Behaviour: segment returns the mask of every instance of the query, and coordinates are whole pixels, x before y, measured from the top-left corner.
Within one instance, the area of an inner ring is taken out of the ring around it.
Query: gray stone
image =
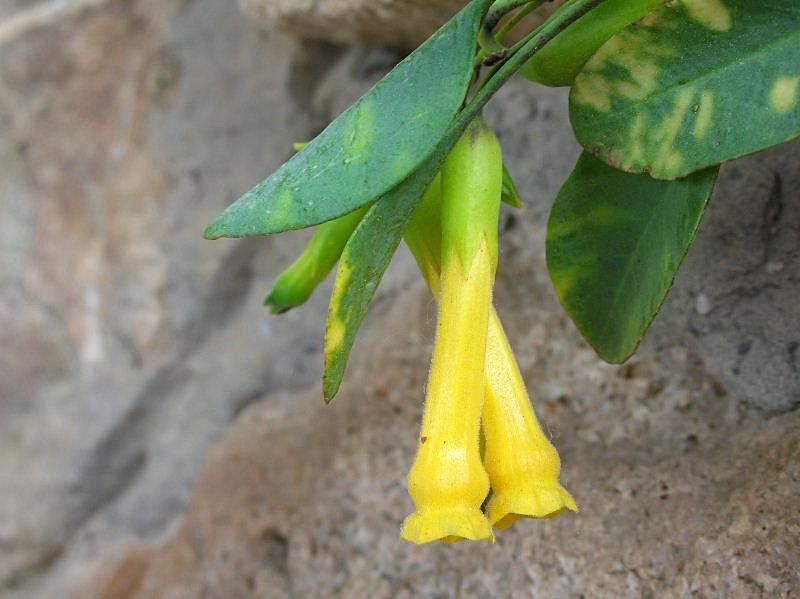
[[[464,5],[463,0],[437,0],[432,2],[424,0],[297,0],[239,0],[242,8],[246,14],[269,30],[281,30],[305,37],[347,43],[358,42],[388,46],[414,47],[423,41],[444,22]]]
[[[414,49],[467,3],[463,0],[239,0],[244,12],[267,30],[287,32],[305,38],[317,39],[341,43],[356,43]],[[531,27],[541,22],[542,16],[551,14],[564,0],[554,0],[525,19]],[[516,33],[508,39],[515,40]]]
[[[770,412],[782,412],[800,407],[800,237],[800,143],[793,142],[723,166],[717,188],[697,238],[662,314],[657,320],[646,350],[656,351],[675,342],[692,348],[726,389],[740,400]],[[703,310],[690,308],[703,297]]]
[[[31,596],[26,584],[51,566],[81,559],[118,537],[159,535],[185,504],[202,457],[222,427],[267,390],[312,383],[320,375],[320,337],[325,315],[325,295],[314,298],[308,311],[273,320],[260,305],[272,279],[299,250],[308,234],[304,232],[242,244],[203,241],[202,230],[224,206],[291,155],[291,142],[308,138],[333,116],[327,111],[317,114],[304,98],[315,95],[312,63],[322,70],[329,61],[327,47],[298,48],[291,39],[260,33],[232,7],[213,2],[118,2],[56,21],[4,45],[0,61],[0,255],[0,319],[4,332],[0,350],[0,582]]]
[[[413,547],[399,540],[399,525],[412,508],[403,482],[416,448],[433,323],[433,303],[419,282],[410,285],[410,261],[403,255],[389,282],[405,291],[366,328],[348,383],[332,406],[322,405],[317,390],[270,395],[244,413],[208,457],[184,523],[166,542],[147,548],[138,547],[106,563],[76,591],[77,596],[131,598],[204,596],[226,598],[339,597],[353,599],[432,597],[606,597],[618,599],[648,597],[790,597],[800,583],[800,518],[796,510],[800,470],[800,412],[774,419],[736,406],[688,352],[677,350],[640,359],[626,367],[602,366],[582,344],[556,309],[545,276],[529,276],[521,294],[506,293],[498,302],[502,307],[544,425],[562,452],[564,481],[578,499],[583,512],[549,521],[524,521],[499,534],[496,544]],[[542,241],[542,226],[519,224],[512,236]],[[530,262],[520,270],[506,266],[506,275],[530,274]]]
[[[505,210],[496,300],[546,429],[562,452],[565,481],[582,505],[582,515],[516,525],[492,547],[414,548],[398,542],[399,524],[411,507],[403,482],[413,456],[436,309],[406,251],[401,249],[378,293],[340,398],[325,408],[318,392],[323,325],[330,282],[304,307],[281,317],[269,317],[260,305],[272,279],[296,254],[309,234],[301,232],[260,240],[205,242],[199,235],[222,208],[290,156],[290,143],[311,137],[399,58],[387,50],[359,51],[260,32],[229,5],[211,0],[112,0],[96,8],[69,14],[4,44],[0,58],[0,323],[5,334],[0,341],[0,594],[15,598],[105,597],[505,597],[787,596],[798,584],[798,432],[794,338],[798,330],[797,212],[799,143],[727,165],[698,241],[648,339],[629,365],[604,365],[585,344],[557,303],[543,261],[547,209],[580,152],[569,132],[564,92],[512,81],[487,108],[527,205],[522,212]]]

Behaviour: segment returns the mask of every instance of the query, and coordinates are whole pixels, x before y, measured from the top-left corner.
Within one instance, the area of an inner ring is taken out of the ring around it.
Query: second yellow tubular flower
[[[483,429],[486,441],[484,463],[490,477],[493,494],[487,508],[489,519],[493,526],[499,529],[508,527],[522,517],[545,518],[556,516],[566,509],[578,512],[578,506],[571,495],[559,482],[561,464],[558,453],[542,431],[531,405],[524,382],[497,314],[493,310],[489,322],[486,363],[487,388],[483,417]]]
[[[497,261],[497,229],[502,181],[502,160],[498,140],[480,118],[469,127],[446,161],[442,173],[442,261],[439,310],[435,349],[428,385],[425,411],[417,456],[409,476],[409,491],[417,509],[404,523],[402,538],[418,544],[439,540],[453,542],[464,539],[480,540],[493,538],[491,526],[480,508],[489,491],[489,479],[481,461],[479,439],[484,393],[486,341],[492,289]]]

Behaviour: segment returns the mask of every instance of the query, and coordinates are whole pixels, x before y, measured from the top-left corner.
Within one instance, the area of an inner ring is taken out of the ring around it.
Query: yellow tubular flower
[[[542,431],[530,403],[524,382],[497,314],[493,310],[489,323],[486,361],[487,391],[483,415],[483,429],[486,440],[484,462],[490,478],[493,494],[487,508],[489,519],[495,528],[504,529],[523,517],[544,518],[555,517],[566,509],[577,512],[578,508],[570,493],[559,484],[560,466],[559,455]]]
[[[497,314],[492,307],[489,318],[486,351],[486,392],[483,415],[483,425],[486,442],[485,464],[493,491],[488,510],[491,523],[499,529],[509,526],[522,517],[554,517],[565,509],[578,510],[576,503],[568,491],[559,484],[560,460],[557,452],[544,434],[536,418],[517,364]],[[441,267],[441,208],[440,183],[438,178],[430,187],[410,223],[405,236],[406,241],[434,295],[439,298],[439,274]]]
[[[418,453],[408,479],[409,490],[417,510],[404,523],[402,538],[418,544],[439,540],[454,542],[464,539],[477,540],[494,539],[489,522],[480,508],[489,491],[489,479],[482,463],[479,448],[479,434],[484,395],[486,340],[492,288],[497,260],[497,228],[502,180],[502,159],[497,139],[481,120],[476,120],[453,149],[442,170],[442,263],[439,311],[435,350],[428,383],[426,404]]]

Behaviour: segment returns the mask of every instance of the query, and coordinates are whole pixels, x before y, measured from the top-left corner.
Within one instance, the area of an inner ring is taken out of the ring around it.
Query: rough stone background
[[[464,4],[462,0],[439,0],[435,2],[423,0],[240,0],[241,7],[246,14],[269,29],[279,29],[308,38],[320,38],[345,43],[357,41],[374,44],[413,47],[423,41]]]
[[[581,515],[515,525],[492,546],[410,547],[398,541],[399,524],[411,507],[403,482],[413,457],[435,312],[406,252],[399,252],[370,315],[341,397],[325,408],[317,391],[326,288],[304,308],[274,319],[259,304],[270,282],[308,237],[304,232],[245,242],[203,242],[199,233],[219,210],[289,157],[291,141],[308,139],[397,61],[399,54],[383,49],[348,49],[322,41],[307,43],[255,27],[230,3],[207,0],[79,0],[63,2],[0,0],[0,327],[0,596],[11,598],[480,597],[793,597],[800,588],[800,298],[800,143],[791,144],[727,165],[699,237],[663,310],[637,357],[623,367],[604,365],[587,348],[560,309],[543,267],[544,228],[548,207],[579,152],[568,130],[564,93],[516,81],[503,90],[489,110],[528,208],[506,215],[496,301],[545,425],[562,454],[564,480],[583,506]],[[373,38],[358,29],[359,1],[303,3],[309,36],[410,44],[390,17]],[[425,2],[426,16],[404,12],[413,32],[431,28],[454,4]],[[342,11],[334,34],[317,29],[324,6]],[[371,3],[386,11],[406,11],[412,0]]]
[[[348,44],[358,43],[405,48],[413,48],[420,44],[444,22],[466,3],[462,0],[239,0],[241,7],[246,14],[269,30],[279,30],[310,39],[320,39]],[[528,17],[526,22],[532,25],[542,21],[542,17],[551,13],[565,0],[550,0],[551,4],[547,4]]]

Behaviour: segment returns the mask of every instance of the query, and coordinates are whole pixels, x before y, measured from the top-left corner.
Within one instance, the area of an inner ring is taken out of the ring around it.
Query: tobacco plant
[[[394,252],[404,238],[439,305],[436,341],[417,456],[407,482],[416,509],[403,526],[402,537],[415,543],[486,539],[523,517],[548,518],[578,506],[559,480],[561,461],[536,420],[521,374],[491,301],[498,257],[498,218],[501,201],[519,207],[519,194],[503,162],[499,141],[480,115],[485,104],[515,73],[546,86],[571,86],[569,108],[574,133],[585,150],[552,206],[547,235],[547,266],[562,305],[588,343],[608,362],[622,363],[633,354],[658,311],[695,236],[722,163],[800,136],[800,2],[791,0],[568,0],[536,29],[524,31],[526,15],[538,9],[544,0],[473,0],[273,174],[225,210],[205,232],[207,238],[259,236],[318,226],[306,250],[276,283],[266,302],[277,314],[302,304],[338,263],[325,338],[324,398],[329,402],[338,392],[356,335]],[[521,29],[518,43],[507,43],[509,32]]]

